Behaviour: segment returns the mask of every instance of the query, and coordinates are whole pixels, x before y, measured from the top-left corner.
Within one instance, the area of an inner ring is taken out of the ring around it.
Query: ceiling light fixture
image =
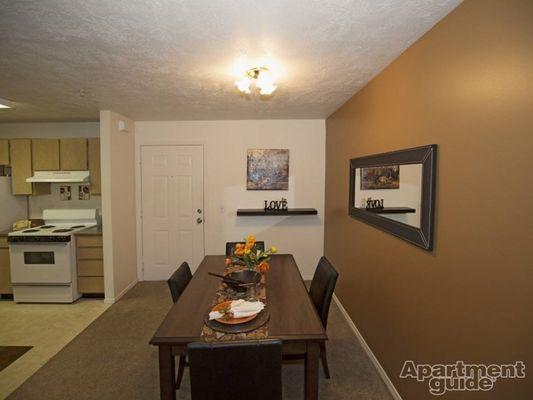
[[[274,80],[271,73],[269,69],[265,67],[256,67],[250,69],[245,72],[245,76],[239,80],[234,82],[238,89],[242,92],[246,94],[250,94],[251,92],[250,87],[253,81],[255,84],[259,89],[260,95],[271,95],[278,87],[274,84]]]
[[[14,103],[8,100],[0,98],[0,109],[8,109],[13,107]]]

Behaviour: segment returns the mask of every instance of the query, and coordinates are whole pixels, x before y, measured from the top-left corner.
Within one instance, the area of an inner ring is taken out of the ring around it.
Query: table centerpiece
[[[252,235],[248,235],[244,243],[236,243],[233,253],[230,257],[226,258],[226,265],[242,265],[246,267],[246,269],[264,274],[269,270],[269,262],[271,255],[276,253],[277,249],[273,246],[266,250],[262,250],[258,248],[255,237]]]

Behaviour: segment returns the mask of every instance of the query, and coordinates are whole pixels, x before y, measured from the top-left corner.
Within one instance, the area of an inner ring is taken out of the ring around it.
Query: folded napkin
[[[230,310],[233,314],[233,318],[242,318],[250,316],[257,314],[264,309],[265,305],[261,301],[257,301],[253,302],[242,300],[231,301]],[[211,320],[215,319],[222,318],[224,314],[217,311],[213,311],[209,313],[209,319]]]

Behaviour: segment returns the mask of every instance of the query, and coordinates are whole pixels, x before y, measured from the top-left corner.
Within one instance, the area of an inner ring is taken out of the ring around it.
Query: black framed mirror
[[[437,144],[350,159],[349,208],[349,215],[429,251],[433,250],[436,177],[436,167]]]

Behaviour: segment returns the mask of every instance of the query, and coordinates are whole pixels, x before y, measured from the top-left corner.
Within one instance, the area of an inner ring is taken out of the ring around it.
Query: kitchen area
[[[2,212],[0,240],[0,293],[3,299],[13,298],[14,302],[62,302],[71,303],[82,296],[104,296],[102,239],[100,209],[100,139],[96,137],[84,138],[64,138],[0,139],[0,182]]]
[[[100,141],[97,123],[36,124],[6,124],[0,128],[0,349],[0,397],[5,397],[44,364],[109,307],[104,301],[103,245],[101,222],[101,196]]]
[[[12,297],[15,302],[73,302],[83,295],[92,296],[104,296],[102,236],[99,212],[101,207],[100,162],[100,139],[94,138],[64,138],[0,139],[0,185],[2,204],[2,214],[0,240],[0,292],[2,299]]]

